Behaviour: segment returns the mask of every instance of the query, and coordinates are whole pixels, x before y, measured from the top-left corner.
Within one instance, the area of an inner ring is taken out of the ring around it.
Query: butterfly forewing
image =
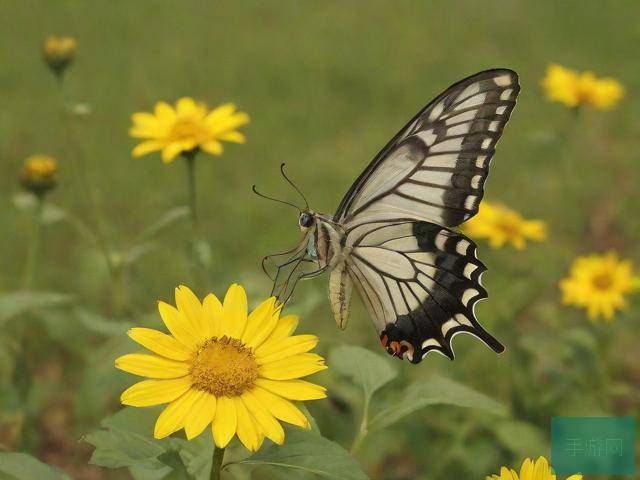
[[[389,352],[417,363],[430,351],[437,351],[453,359],[451,340],[458,332],[471,333],[499,353],[505,348],[476,321],[474,305],[488,295],[479,280],[486,267],[476,258],[476,245],[469,239],[447,227],[455,227],[477,213],[494,148],[514,107],[519,88],[517,76],[512,70],[497,69],[476,74],[450,87],[422,110],[388,143],[356,181],[342,201],[334,217],[345,229],[349,253],[345,260],[347,270],[372,317],[382,343]]]
[[[375,158],[349,191],[339,206],[334,218],[348,228],[364,222],[395,220],[400,218],[426,221],[450,227],[459,225],[477,212],[494,147],[514,107],[519,88],[517,76],[512,70],[496,69],[474,75],[450,87],[414,117]]]

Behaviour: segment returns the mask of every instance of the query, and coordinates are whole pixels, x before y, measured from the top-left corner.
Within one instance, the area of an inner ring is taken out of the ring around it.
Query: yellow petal
[[[254,349],[261,345],[264,340],[271,334],[277,323],[278,318],[275,312],[275,296],[264,301],[249,314],[246,327],[242,337],[242,341],[245,345]]]
[[[175,159],[175,157],[182,153],[183,149],[183,145],[178,142],[173,142],[163,148],[162,153],[162,159],[164,163],[169,163]]]
[[[189,364],[187,363],[171,360],[153,355],[143,354],[127,354],[116,359],[115,364],[116,368],[137,375],[152,378],[156,378],[160,379],[167,378],[177,378],[187,375],[189,370]]]
[[[221,141],[222,140],[241,144],[246,142],[246,136],[238,131],[230,131],[219,134],[218,137]]]
[[[198,346],[199,338],[194,333],[189,322],[187,320],[184,315],[179,312],[176,308],[164,302],[160,301],[158,305],[159,312],[166,326],[173,336],[181,343],[193,351]]]
[[[192,113],[197,109],[196,104],[193,98],[189,97],[181,97],[176,103],[176,111],[179,116],[188,115]]]
[[[217,156],[222,154],[224,150],[222,145],[219,141],[215,140],[211,140],[203,143],[200,145],[202,150],[212,155]]]
[[[284,441],[285,433],[281,425],[269,411],[263,406],[251,392],[248,391],[242,394],[241,398],[245,406],[255,420],[259,425],[264,435],[275,443],[281,445]]]
[[[149,140],[139,144],[133,149],[132,153],[133,157],[139,157],[162,149],[162,144],[154,140]]]
[[[134,124],[147,125],[154,126],[157,124],[157,120],[155,116],[148,112],[137,112],[131,115],[131,119]]]
[[[278,361],[259,366],[259,375],[265,378],[275,380],[286,380],[295,379],[313,374],[328,368],[322,362],[311,360],[307,360],[301,356],[309,354],[301,354]]]
[[[193,351],[172,337],[156,330],[147,328],[141,328],[137,327],[129,330],[128,335],[136,342],[157,354],[174,360],[185,361],[190,359]]]
[[[254,453],[259,448],[260,438],[260,430],[254,419],[248,411],[245,405],[239,397],[234,397],[233,399],[237,413],[237,434],[239,439],[246,448]]]
[[[302,412],[291,402],[276,395],[260,387],[256,386],[251,392],[260,403],[263,406],[276,418],[285,422],[305,428],[310,428],[309,422]]]
[[[263,343],[260,348],[270,348],[270,346],[275,345],[283,339],[289,336],[294,332],[298,325],[298,317],[294,315],[287,315],[280,318],[271,334]]]
[[[191,386],[191,380],[189,376],[185,376],[177,379],[161,380],[144,380],[133,385],[123,392],[120,399],[122,404],[139,407],[152,406],[170,402],[174,400],[186,392]]]
[[[204,319],[209,325],[209,331],[211,336],[221,337],[222,333],[222,325],[224,314],[223,306],[217,297],[213,294],[208,294],[203,301],[203,315]]]
[[[216,410],[216,397],[208,392],[202,392],[204,393],[194,404],[190,412],[185,421],[185,431],[187,439],[190,440],[201,434],[204,430],[213,420]]]
[[[205,392],[198,390],[190,389],[183,395],[169,404],[159,416],[156,422],[154,432],[154,437],[160,439],[169,435],[184,427],[185,420],[195,404]]]
[[[326,398],[326,388],[303,380],[293,379],[295,380],[272,380],[264,378],[259,378],[255,380],[255,385],[259,386],[277,395],[290,400],[304,401],[311,400]]]
[[[224,314],[223,333],[233,338],[240,339],[244,331],[247,320],[247,297],[244,288],[237,284],[232,284],[229,288],[225,296],[223,303]]]
[[[175,119],[175,113],[173,109],[170,105],[165,102],[157,102],[155,108],[155,116],[162,122],[173,122]]]
[[[231,115],[232,115],[236,108],[236,106],[232,103],[227,103],[219,106],[213,109],[207,116],[205,120],[206,122],[210,122],[214,123]]]
[[[194,334],[199,338],[199,342],[202,342],[211,337],[209,323],[204,320],[203,309],[202,305],[197,297],[188,287],[182,285],[175,289],[175,295],[176,305],[178,309],[188,320],[194,330]]]
[[[291,356],[306,352],[314,348],[318,342],[318,338],[314,335],[300,335],[292,337],[288,337],[284,339],[277,344],[273,344],[266,348],[260,349],[256,351],[256,360],[258,364],[265,364],[284,359]]]
[[[217,397],[217,403],[216,410],[212,426],[212,431],[216,447],[221,448],[225,448],[236,432],[237,426],[237,411],[234,401],[230,398],[225,396]]]

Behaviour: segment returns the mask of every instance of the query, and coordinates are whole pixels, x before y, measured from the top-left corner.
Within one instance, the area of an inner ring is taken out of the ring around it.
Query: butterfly
[[[388,142],[351,186],[332,216],[312,211],[301,191],[287,176],[282,165],[282,175],[304,198],[305,208],[270,197],[298,208],[302,239],[294,249],[266,257],[262,263],[289,255],[287,260],[277,265],[273,293],[282,304],[288,302],[298,281],[329,272],[329,299],[334,318],[340,328],[346,328],[353,289],[357,290],[373,321],[382,345],[389,354],[418,364],[430,351],[438,352],[453,360],[452,337],[462,332],[474,335],[497,353],[504,351],[504,346],[480,325],[474,313],[475,304],[488,296],[480,278],[487,267],[477,259],[475,243],[454,228],[477,214],[494,149],[514,108],[520,88],[517,73],[508,69],[493,69],[474,74],[452,85],[421,110]],[[299,267],[309,264],[315,266],[310,271]]]

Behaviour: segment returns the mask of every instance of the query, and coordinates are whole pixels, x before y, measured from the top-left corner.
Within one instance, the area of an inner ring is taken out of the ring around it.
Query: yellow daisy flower
[[[546,75],[542,81],[542,86],[550,100],[562,103],[570,107],[577,107],[581,105],[588,105],[600,109],[607,109],[616,104],[624,95],[624,88],[617,80],[607,77],[599,78],[589,71],[579,73],[556,64],[552,64],[548,66]]]
[[[42,194],[55,187],[56,183],[57,167],[57,163],[56,159],[48,155],[43,155],[39,154],[30,156],[26,159],[20,175],[20,180],[24,188],[29,191],[36,194]]]
[[[195,151],[200,149],[212,155],[219,156],[223,151],[222,141],[245,143],[245,136],[236,130],[250,121],[247,113],[236,111],[235,105],[229,103],[221,105],[212,110],[188,97],[182,97],[176,103],[175,108],[165,102],[157,102],[154,113],[138,112],[132,115],[133,125],[129,131],[130,136],[146,140],[134,147],[132,154],[135,158],[156,151],[161,151],[163,162],[169,163],[182,153]]]
[[[640,285],[640,278],[633,275],[631,262],[627,260],[623,261],[619,260],[615,252],[609,252],[603,255],[593,254],[577,258],[571,266],[569,275],[560,281],[560,288],[562,292],[562,303],[586,309],[589,317],[593,322],[602,316],[607,321],[612,321],[616,310],[625,308],[627,304],[624,295],[638,289]]]
[[[534,463],[530,458],[525,459],[521,466],[519,475],[515,470],[502,467],[499,475],[486,476],[486,480],[556,480],[556,476],[550,467],[546,458],[541,456]],[[573,474],[565,480],[582,480],[582,474]]]
[[[509,242],[516,250],[523,250],[526,246],[526,239],[539,242],[546,240],[546,226],[544,222],[539,220],[526,220],[517,212],[502,205],[483,201],[480,205],[478,213],[471,219],[462,225],[462,230],[472,238],[486,238],[492,248],[500,248]]]
[[[216,446],[223,449],[235,434],[249,451],[257,451],[266,437],[278,444],[283,443],[285,434],[279,420],[308,429],[309,423],[306,417],[292,402],[325,398],[325,388],[299,378],[327,369],[323,357],[308,351],[316,346],[318,338],[312,335],[292,335],[298,323],[297,317],[292,315],[280,316],[281,307],[276,306],[274,297],[268,298],[248,314],[246,293],[241,286],[234,284],[228,289],[222,303],[211,293],[201,302],[188,287],[180,286],[175,291],[176,308],[164,302],[158,304],[160,314],[171,335],[147,328],[133,328],[128,332],[131,338],[152,352],[128,354],[118,358],[115,363],[117,368],[149,379],[135,384],[122,393],[121,402],[126,405],[141,407],[169,403],[156,421],[154,438],[163,438],[183,428],[188,439],[196,437],[210,424]]]

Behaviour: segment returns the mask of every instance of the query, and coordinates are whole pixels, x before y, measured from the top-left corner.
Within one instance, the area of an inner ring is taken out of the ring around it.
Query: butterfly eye
[[[313,216],[308,213],[304,212],[300,215],[299,219],[299,223],[300,227],[305,228],[309,228],[313,223]]]

